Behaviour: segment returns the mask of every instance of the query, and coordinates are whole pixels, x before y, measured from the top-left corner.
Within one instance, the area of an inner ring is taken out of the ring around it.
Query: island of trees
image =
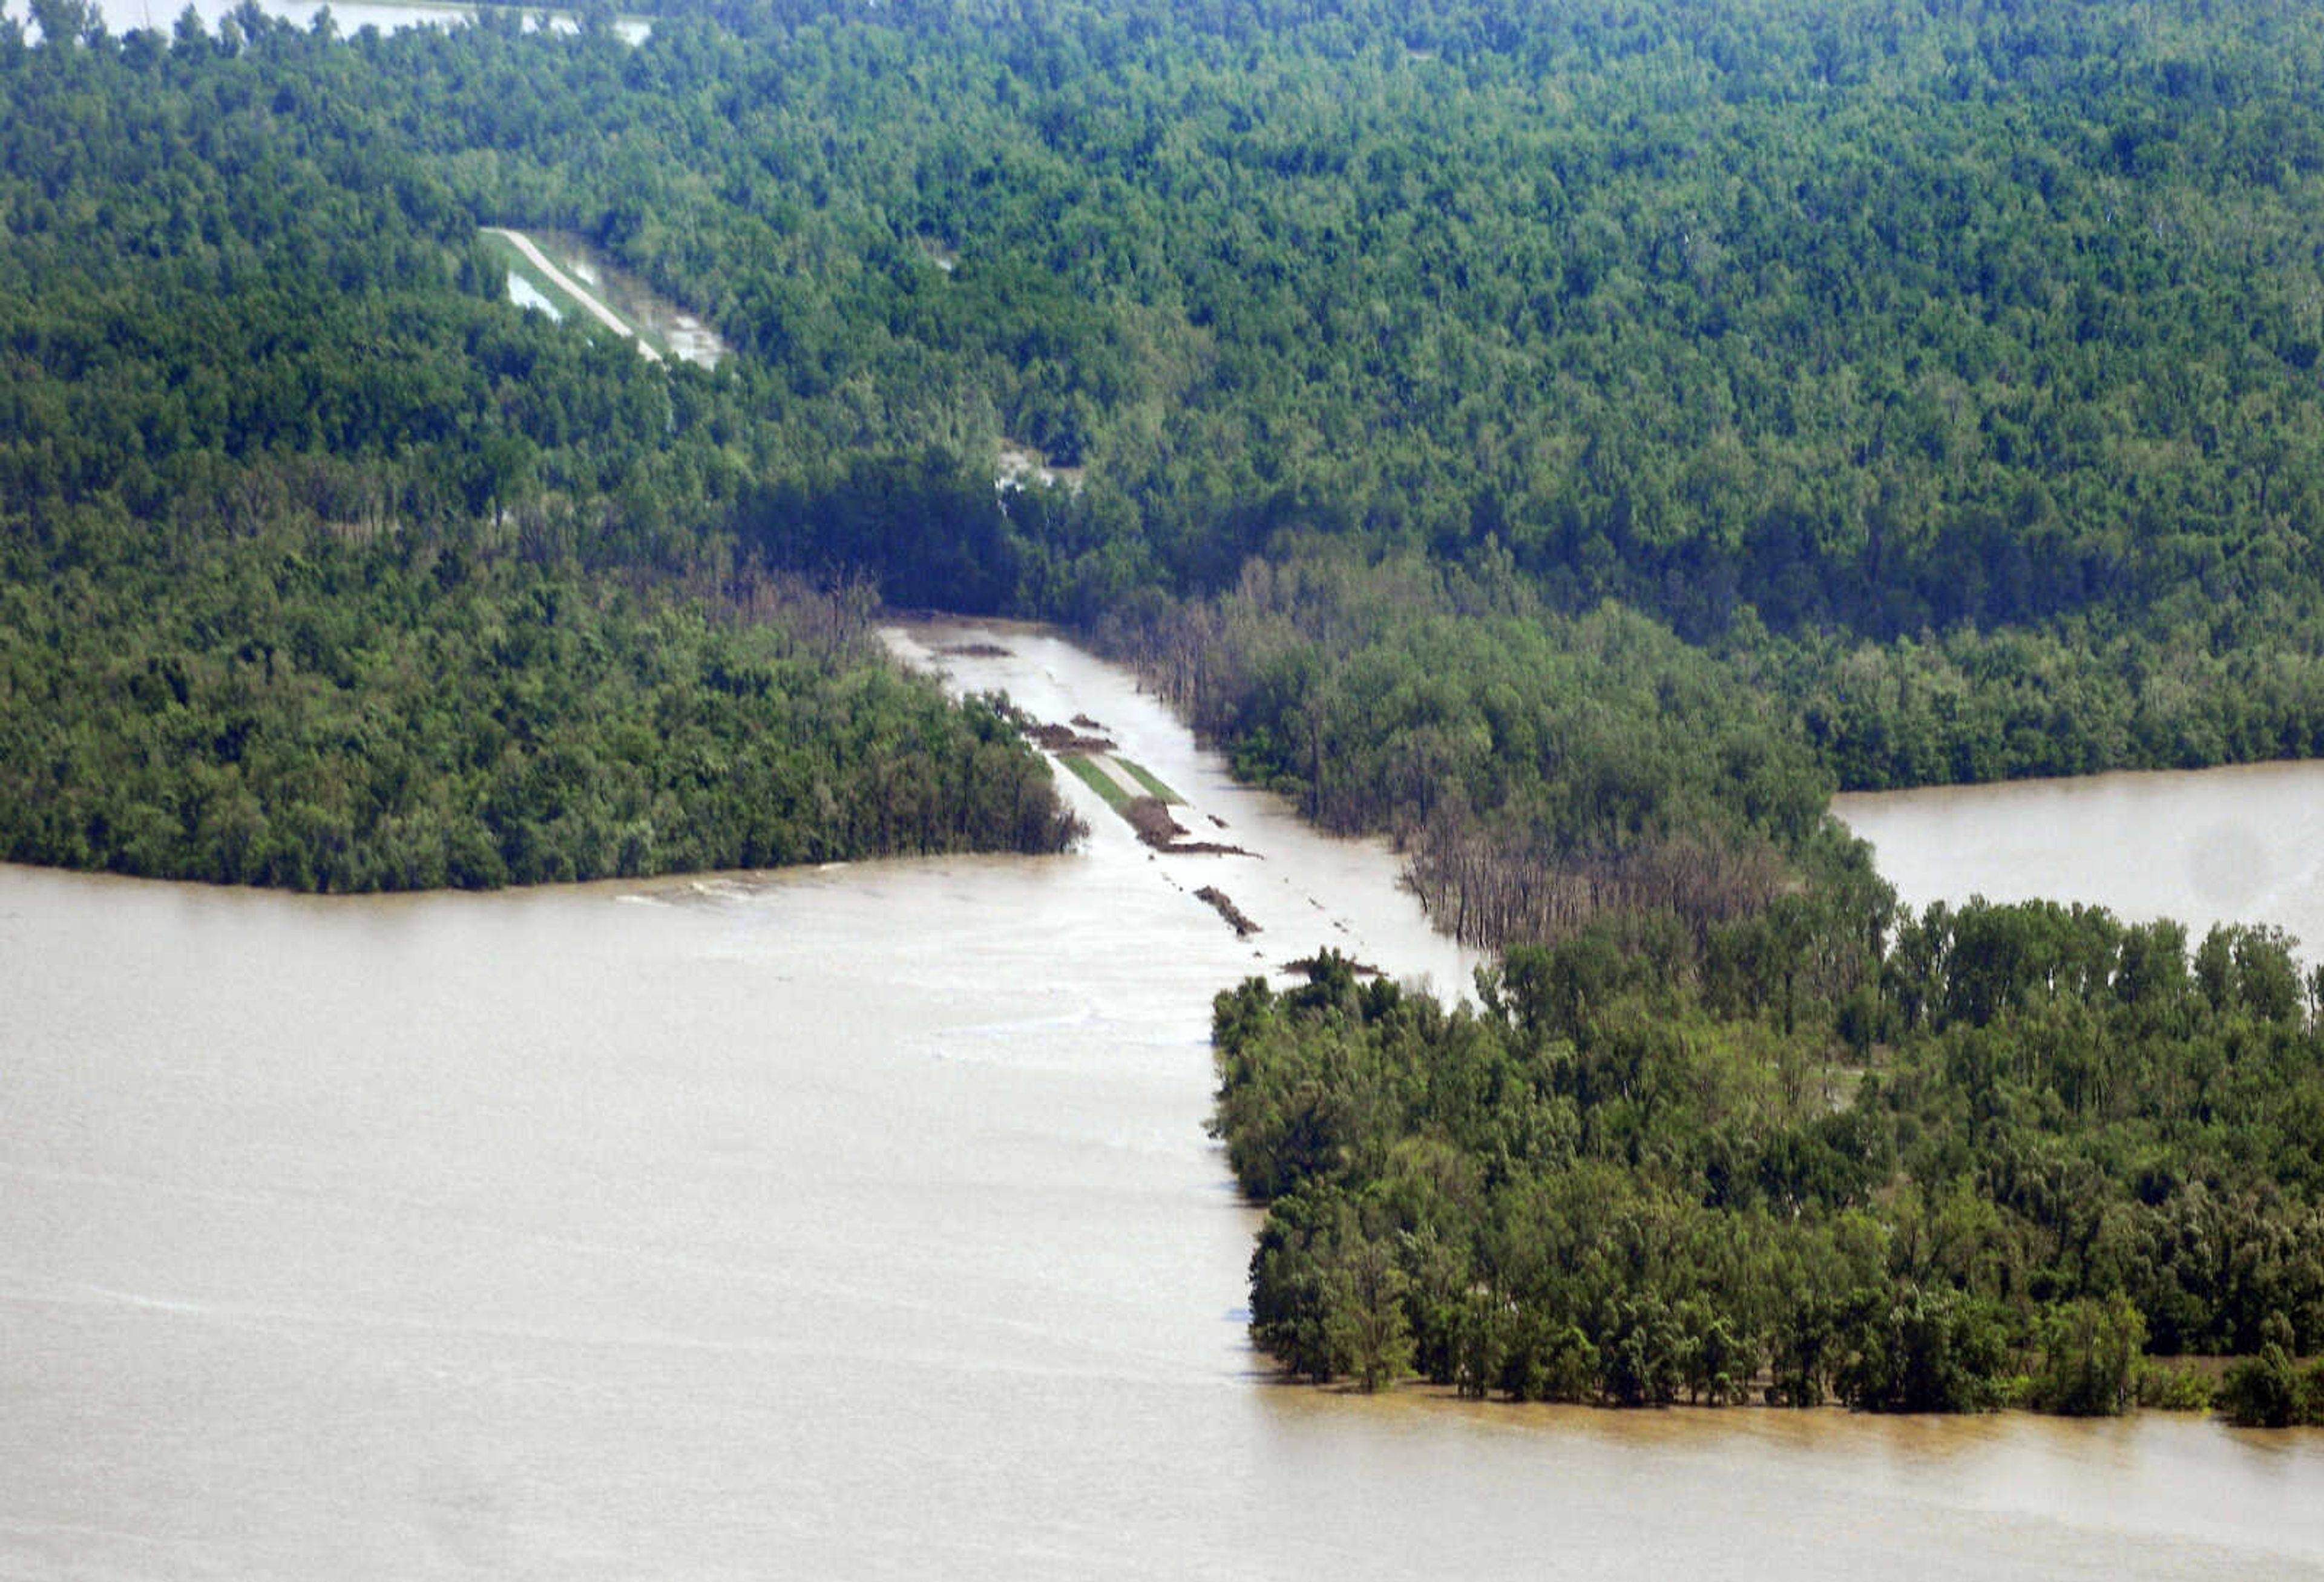
[[[1332,829],[1388,832],[1442,925],[1504,953],[1480,1015],[1347,980],[1223,1002],[1222,1127],[1244,1183],[1273,1205],[1254,1275],[1260,1338],[1299,1371],[1611,1401],[1732,1398],[2098,1411],[2158,1389],[2141,1352],[2235,1352],[2238,1416],[2314,1415],[2319,1324],[2314,1007],[2282,940],[2243,931],[2200,942],[2049,907],[1905,917],[1824,814],[1831,791],[2324,751],[2323,14],[2254,0],[2119,6],[1653,0],[1561,12],[1502,1],[663,0],[636,46],[595,5],[576,30],[292,27],[259,9],[116,33],[85,0],[34,0],[31,28],[0,20],[0,857],[131,872],[337,890],[515,882],[974,847],[1054,851],[1072,824],[1003,711],[895,674],[866,635],[877,602],[1064,619],[1139,667],[1235,760]],[[483,226],[574,231],[715,322],[737,352],[714,371],[663,363],[512,307]],[[996,488],[1002,455],[1064,470]]]
[[[1327,952],[1303,988],[1277,992],[1257,979],[1219,998],[1214,1027],[1222,1081],[1216,1125],[1239,1182],[1269,1209],[1251,1268],[1254,1338],[1303,1375],[1378,1386],[1414,1373],[1471,1395],[1642,1404],[1686,1401],[1951,1412],[2008,1404],[2078,1415],[2211,1403],[2251,1424],[2324,1421],[2324,1364],[2293,1362],[2324,1339],[2324,1031],[2281,936],[2223,927],[2188,954],[2184,930],[2052,906],[1934,907],[1916,920],[1797,906],[1628,951],[1601,924],[1553,947],[1517,946],[1484,981],[1481,1013],[1370,982]],[[2224,1375],[2147,1361],[2148,1352],[2236,1356]]]

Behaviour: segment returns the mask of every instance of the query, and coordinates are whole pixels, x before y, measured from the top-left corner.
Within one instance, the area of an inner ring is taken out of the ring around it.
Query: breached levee
[[[1216,913],[1244,941],[1262,932],[1296,955],[1324,946],[1381,966],[1398,980],[1430,985],[1442,997],[1465,995],[1481,955],[1434,932],[1386,842],[1331,837],[1307,824],[1280,796],[1235,782],[1223,758],[1198,744],[1186,726],[1128,670],[1096,658],[1051,630],[1025,623],[927,617],[885,623],[881,636],[906,664],[936,673],[956,695],[1003,694],[1050,758],[1068,795],[1102,801],[1108,817],[1082,804],[1092,828],[1082,852],[1111,865],[1123,886],[1151,881]],[[1255,955],[1252,970],[1282,974]]]

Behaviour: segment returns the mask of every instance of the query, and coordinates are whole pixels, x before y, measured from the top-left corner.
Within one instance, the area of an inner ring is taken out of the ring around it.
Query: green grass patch
[[[1130,797],[1127,790],[1085,757],[1078,755],[1065,755],[1058,760],[1104,799],[1116,813],[1126,814]]]
[[[1115,755],[1114,761],[1119,764],[1151,795],[1167,805],[1185,805],[1185,800],[1176,793],[1144,767],[1132,760]]]

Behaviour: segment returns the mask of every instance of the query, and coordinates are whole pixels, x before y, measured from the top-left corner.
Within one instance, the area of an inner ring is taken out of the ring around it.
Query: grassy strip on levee
[[[1167,805],[1185,805],[1185,800],[1172,790],[1144,767],[1134,761],[1115,754],[1114,760],[1153,796]]]
[[[1078,753],[1060,756],[1059,761],[1104,799],[1113,811],[1125,816],[1131,798],[1129,792],[1086,757]]]

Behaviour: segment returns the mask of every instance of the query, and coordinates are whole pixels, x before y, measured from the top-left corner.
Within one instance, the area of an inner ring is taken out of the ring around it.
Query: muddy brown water
[[[1084,711],[1259,858],[1159,858],[1081,787],[1093,839],[1062,860],[954,860],[470,896],[329,900],[0,869],[0,1577],[1216,1577],[1521,1576],[2051,1577],[2324,1576],[2324,1436],[2241,1434],[2199,1421],[1856,1420],[1838,1412],[1613,1413],[1328,1394],[1277,1385],[1247,1348],[1241,1308],[1251,1220],[1206,1138],[1208,998],[1240,974],[1330,943],[1396,972],[1458,982],[1469,961],[1425,930],[1383,851],[1323,841],[1246,791],[1123,676],[1046,635],[1002,630],[1009,658],[944,661],[1061,721]],[[1192,891],[1223,887],[1267,931],[1245,944]]]
[[[1839,796],[1833,812],[1875,847],[1880,869],[1915,910],[1939,899],[1956,905],[1976,894],[1997,902],[2050,898],[2103,906],[2131,921],[2172,916],[2188,924],[2191,943],[2220,922],[2274,924],[2304,942],[2306,960],[2324,962],[2324,762],[2264,764],[2184,772],[2149,772]]]

